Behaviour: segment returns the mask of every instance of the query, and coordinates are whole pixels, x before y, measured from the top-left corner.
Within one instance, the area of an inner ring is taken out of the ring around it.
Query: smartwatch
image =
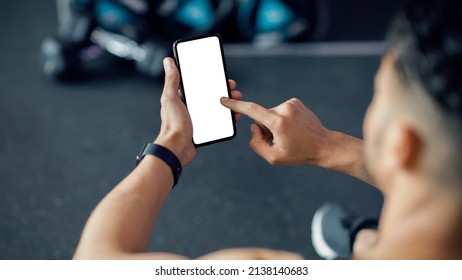
[[[175,154],[168,149],[160,145],[151,143],[145,143],[139,154],[137,155],[136,160],[136,165],[138,165],[145,155],[152,155],[160,159],[166,163],[171,169],[173,174],[174,179],[174,183],[172,189],[175,187],[181,175],[182,171],[182,167],[181,163],[178,159]]]

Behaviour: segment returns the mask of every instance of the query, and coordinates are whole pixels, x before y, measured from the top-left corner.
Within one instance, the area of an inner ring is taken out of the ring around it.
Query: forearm
[[[85,227],[75,254],[74,258],[96,259],[133,258],[158,259],[184,259],[185,257],[171,254],[159,253],[148,254],[146,252],[152,230],[161,209],[169,193],[174,182],[173,172],[170,166],[162,160],[151,155],[146,155],[137,168],[112,190],[99,204],[90,217]],[[174,61],[170,58],[164,59],[165,81],[161,99],[161,108],[160,113],[162,121],[160,132],[154,144],[162,146],[174,154],[183,167],[195,158],[196,151],[192,141],[192,124],[186,107],[178,93],[178,88],[180,80],[179,74]]]
[[[367,183],[372,184],[371,179],[365,170],[363,164],[363,142],[362,140],[340,132],[332,131],[330,132],[329,141],[325,142],[327,144],[320,159],[316,164],[320,167],[339,172],[355,177]]]
[[[116,258],[127,253],[146,252],[153,226],[160,211],[173,185],[173,176],[170,167],[158,158],[147,155],[141,162],[138,167],[111,191],[99,204],[90,217],[85,227],[74,258]]]

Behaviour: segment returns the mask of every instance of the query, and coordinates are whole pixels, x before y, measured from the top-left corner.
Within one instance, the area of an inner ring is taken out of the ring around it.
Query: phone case
[[[180,89],[182,93],[182,100],[188,108],[187,99],[187,92],[185,92],[183,82],[181,64],[178,55],[177,46],[182,43],[212,37],[216,37],[218,38],[221,54],[222,64],[224,69],[225,81],[228,97],[231,98],[226,64],[221,36],[218,34],[211,34],[209,35],[201,36],[184,39],[176,40],[173,45],[173,51],[176,64],[180,74]],[[233,134],[231,136],[213,140],[203,143],[198,144],[193,141],[195,147],[199,147],[212,144],[229,140],[236,136],[236,126],[232,110],[230,116],[232,123]]]

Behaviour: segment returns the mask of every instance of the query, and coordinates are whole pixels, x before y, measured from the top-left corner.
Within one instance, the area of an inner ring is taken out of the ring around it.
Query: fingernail
[[[221,97],[220,101],[221,103],[225,103],[230,99],[226,97],[225,97]]]
[[[164,70],[166,71],[170,71],[172,69],[171,60],[169,58],[165,58],[163,61],[164,66]]]

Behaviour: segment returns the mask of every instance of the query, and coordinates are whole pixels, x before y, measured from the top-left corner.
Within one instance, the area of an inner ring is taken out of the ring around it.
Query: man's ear
[[[395,134],[393,138],[392,149],[392,154],[396,167],[401,169],[412,170],[418,167],[422,155],[423,147],[423,142],[422,138],[416,128],[409,123],[404,122],[396,126]]]

